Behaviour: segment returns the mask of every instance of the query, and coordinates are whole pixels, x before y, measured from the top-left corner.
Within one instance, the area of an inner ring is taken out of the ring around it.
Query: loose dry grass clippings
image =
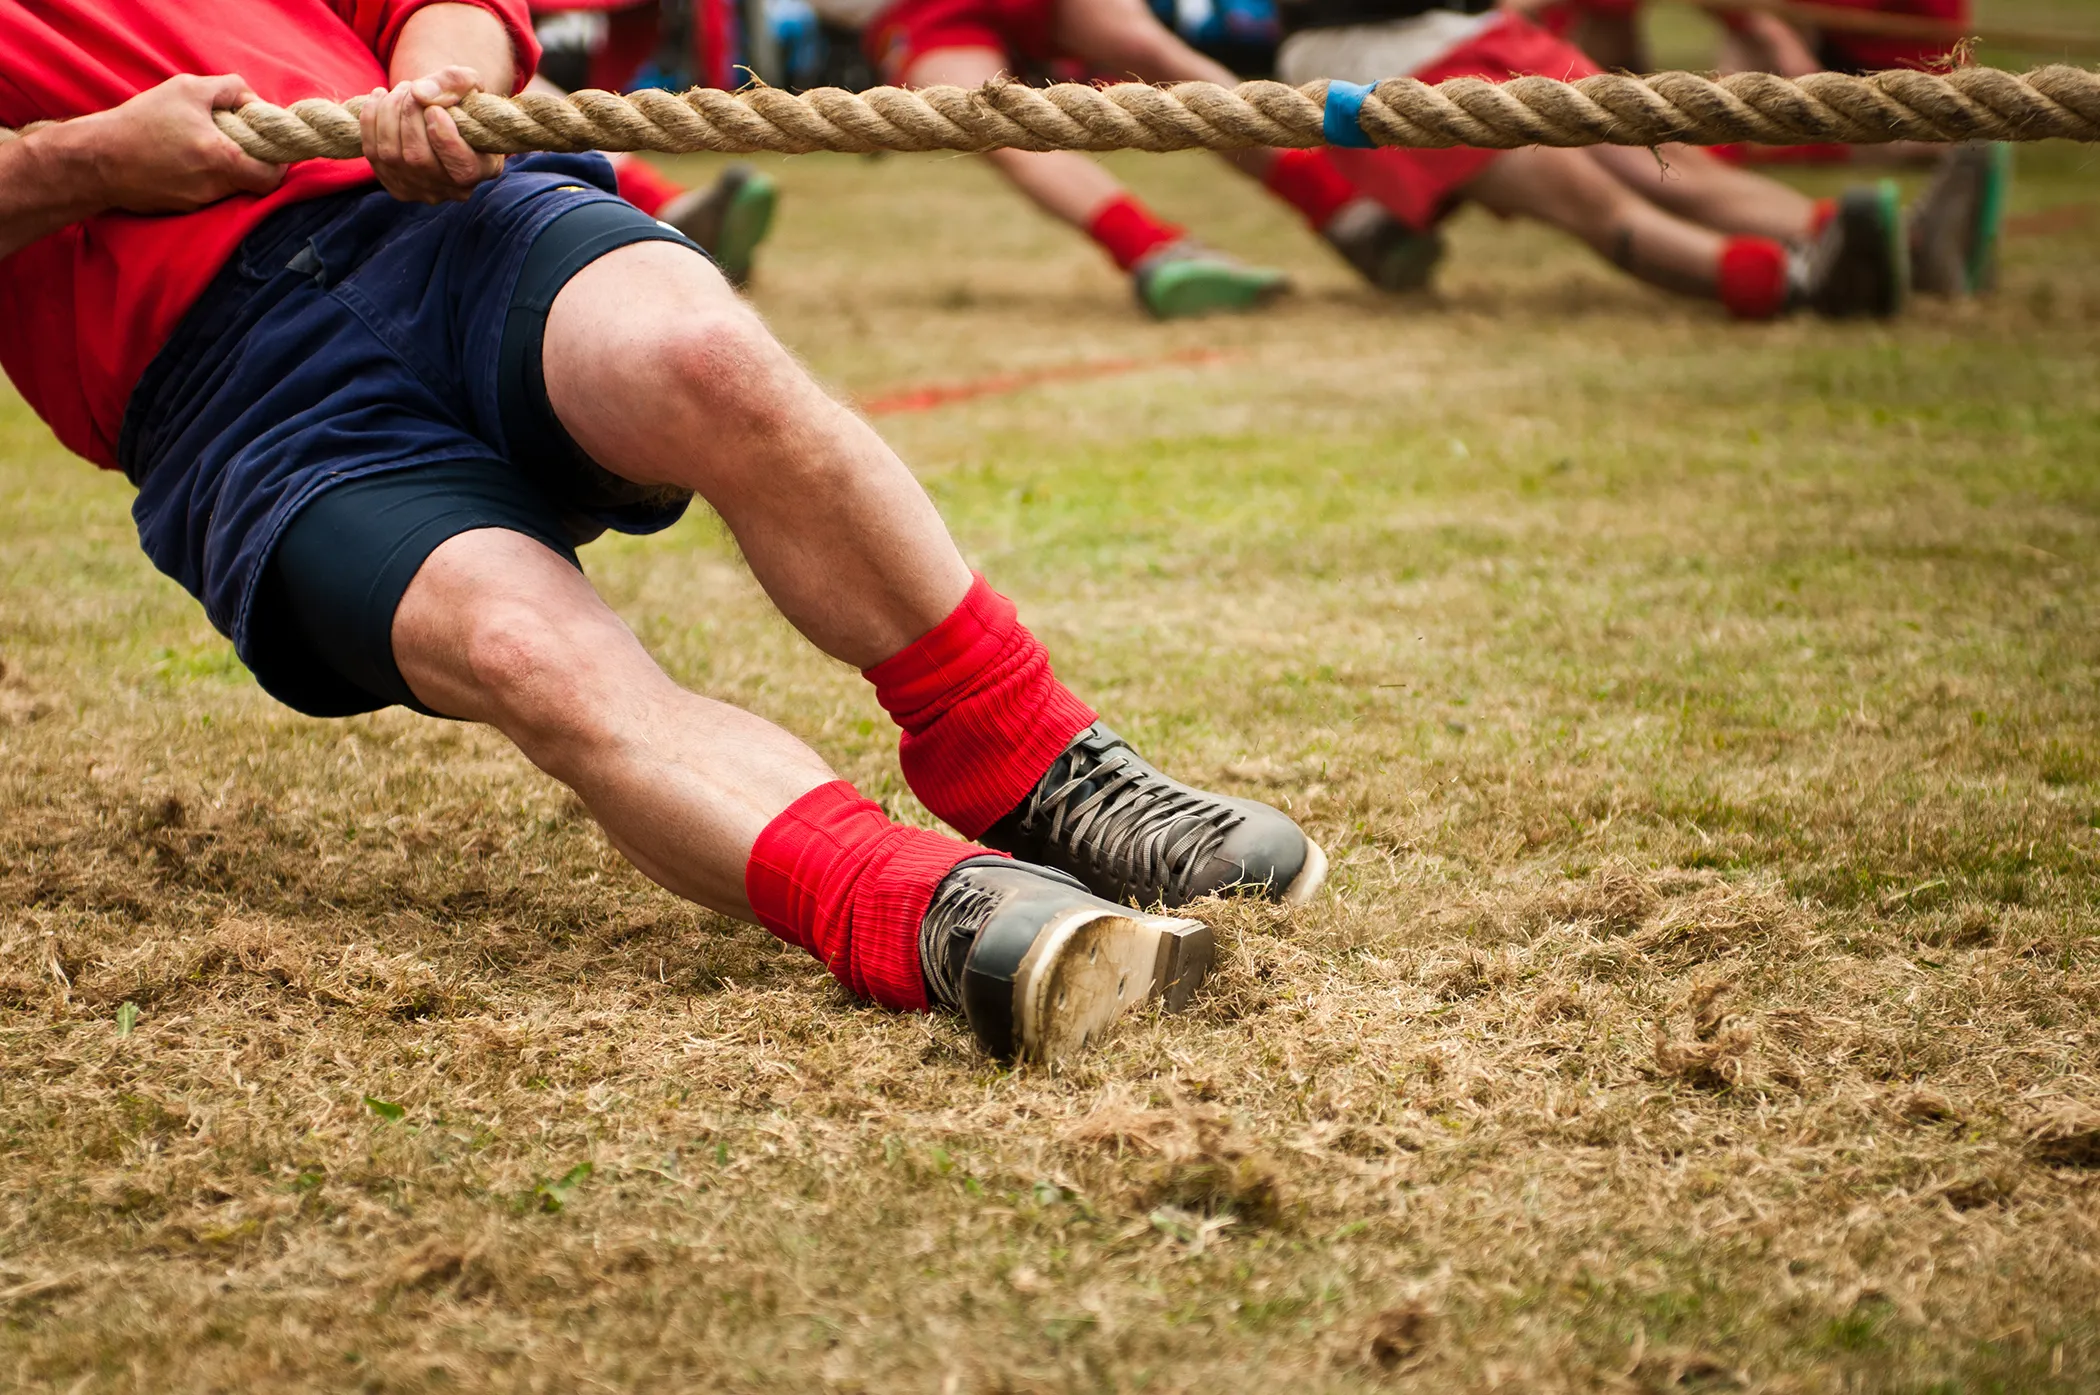
[[[1750,1373],[1719,1359],[1699,1352],[1659,1351],[1643,1356],[1633,1368],[1632,1377],[1638,1389],[1662,1394],[1686,1391],[1720,1391],[1742,1389],[1752,1385]]]
[[[1722,1002],[1734,984],[1724,979],[1701,984],[1688,993],[1681,1006],[1691,1028],[1689,1037],[1676,1034],[1666,1022],[1655,1028],[1654,1062],[1665,1075],[1675,1077],[1701,1090],[1732,1090],[1744,1086],[1750,1078],[1751,1054],[1759,1036],[1754,1025],[1727,1010]]]
[[[1566,887],[1546,900],[1541,907],[1550,918],[1593,927],[1608,933],[1621,934],[1637,929],[1660,907],[1663,899],[1654,879],[1622,860],[1611,860],[1595,870],[1585,881]]]
[[[1958,1124],[1964,1120],[1963,1112],[1942,1092],[1929,1089],[1915,1089],[1905,1093],[1894,1102],[1895,1114],[1912,1123],[1921,1125]]]
[[[1688,895],[1671,899],[1633,935],[1632,944],[1644,955],[1686,962],[1699,962],[1747,951],[1768,951],[1797,928],[1798,912],[1777,890],[1769,886],[1746,886],[1717,881],[1700,887]]]
[[[1113,1106],[1093,1112],[1066,1133],[1068,1143],[1086,1154],[1136,1154],[1130,1173],[1130,1205],[1141,1216],[1164,1208],[1208,1218],[1226,1217],[1253,1228],[1274,1224],[1281,1217],[1285,1194],[1278,1165],[1247,1140],[1228,1116],[1213,1107],[1185,1107],[1169,1110],[1137,1110]]]
[[[1417,1300],[1380,1311],[1371,1321],[1365,1331],[1362,1352],[1364,1363],[1381,1373],[1398,1374],[1418,1368],[1430,1358],[1437,1329],[1437,1315],[1425,1304]]]
[[[2035,1161],[2045,1166],[2082,1169],[2100,1169],[2100,1111],[2082,1106],[2064,1107],[2034,1127],[2029,1133],[2028,1150]]]

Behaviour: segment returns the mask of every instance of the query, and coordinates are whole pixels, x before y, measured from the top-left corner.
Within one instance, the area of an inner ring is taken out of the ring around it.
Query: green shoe
[[[1915,289],[1921,293],[1958,297],[1984,293],[1995,287],[1999,244],[2011,178],[2012,148],[2003,142],[1958,146],[1943,157],[1932,181],[1911,211],[1908,228]]]
[[[1901,211],[1899,190],[1893,181],[1847,189],[1840,198],[1837,212],[1815,243],[1806,252],[1802,268],[1801,302],[1821,315],[1834,318],[1895,316],[1905,307],[1911,284],[1909,241]]]
[[[757,249],[769,232],[778,197],[776,182],[746,163],[730,165],[708,190],[683,196],[664,209],[663,221],[693,240],[707,252],[731,283],[741,287],[749,282]]]
[[[1141,305],[1156,318],[1166,320],[1257,308],[1288,288],[1288,277],[1278,270],[1250,267],[1186,239],[1157,250],[1138,264],[1133,273],[1135,293]]]

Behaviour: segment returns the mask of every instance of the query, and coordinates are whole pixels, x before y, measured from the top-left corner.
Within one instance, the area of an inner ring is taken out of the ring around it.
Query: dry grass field
[[[327,724],[274,707],[133,540],[125,484],[66,457],[12,396],[0,420],[0,1388],[65,1391],[317,1389],[2063,1391],[2100,1389],[2100,938],[2100,154],[2025,150],[2001,295],[1883,325],[1745,327],[1630,285],[1547,234],[1464,214],[1438,296],[1400,305],[1364,293],[1284,216],[1199,157],[1114,162],[1135,185],[1218,244],[1291,267],[1298,293],[1265,317],[1162,327],[1143,322],[1091,250],[1027,213],[967,159],[782,162],[783,218],[755,299],[825,379],[854,396],[1116,359],[1157,365],[882,417],[978,563],[1017,596],[1074,684],[1169,769],[1294,808],[1337,858],[1333,895],[1298,914],[1218,905],[1227,966],[1189,1017],[1141,1021],[1062,1071],[996,1069],[956,1023],[857,1008],[801,953],[670,899],[621,864],[570,799],[487,732],[396,712]],[[698,514],[669,535],[588,548],[590,573],[677,676],[783,722],[909,818],[889,729],[859,677],[808,650],[768,609],[717,526]]]

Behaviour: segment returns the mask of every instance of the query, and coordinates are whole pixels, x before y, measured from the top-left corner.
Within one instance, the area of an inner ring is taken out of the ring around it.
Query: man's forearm
[[[442,3],[427,6],[414,13],[404,25],[391,57],[389,79],[393,84],[429,75],[449,66],[462,66],[474,69],[483,90],[508,95],[516,85],[515,49],[508,29],[492,12],[472,4]]]
[[[81,121],[51,126],[0,146],[0,259],[48,235],[110,207],[96,157],[92,117]]]

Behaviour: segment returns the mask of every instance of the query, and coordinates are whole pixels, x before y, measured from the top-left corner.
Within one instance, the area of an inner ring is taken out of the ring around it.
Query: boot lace
[[[1215,799],[1171,781],[1122,747],[1098,753],[1091,764],[1075,755],[1063,782],[1042,781],[1018,811],[1021,831],[1063,853],[1064,857],[1144,901],[1178,900],[1191,877],[1245,816]]]
[[[969,875],[967,869],[957,869],[940,882],[920,928],[920,963],[935,1002],[951,1010],[961,1009],[964,968],[970,947],[998,907],[1001,898]]]

